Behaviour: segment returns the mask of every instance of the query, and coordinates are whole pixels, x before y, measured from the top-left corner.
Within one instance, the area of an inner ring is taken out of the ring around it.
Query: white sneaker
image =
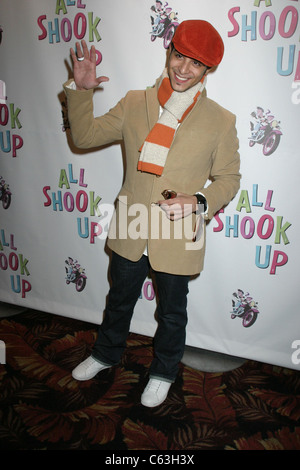
[[[155,379],[150,379],[141,397],[141,402],[144,406],[151,407],[155,407],[161,404],[166,398],[170,387],[172,383],[161,380]]]
[[[89,380],[93,378],[99,372],[107,368],[112,367],[103,364],[98,361],[97,361],[91,356],[89,356],[89,357],[77,366],[72,372],[72,377],[77,380],[82,381]]]

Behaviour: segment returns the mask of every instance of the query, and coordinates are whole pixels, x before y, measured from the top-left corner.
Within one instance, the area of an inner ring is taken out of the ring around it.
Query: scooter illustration
[[[280,142],[282,134],[280,124],[269,111],[264,115],[262,108],[256,108],[261,111],[256,112],[252,112],[251,115],[255,120],[257,122],[250,122],[251,136],[249,139],[249,146],[252,147],[257,143],[263,145],[263,155],[268,156],[275,152]]]
[[[0,177],[0,200],[2,201],[2,205],[4,209],[8,209],[11,203],[11,196],[12,194],[9,188],[9,186],[5,181],[4,179]]]
[[[69,257],[65,262],[68,265],[65,267],[67,276],[66,277],[66,282],[67,284],[74,283],[77,291],[80,292],[85,288],[87,279],[84,268],[82,268],[78,262]]]
[[[258,302],[254,301],[252,297],[250,297],[248,293],[245,296],[243,291],[239,289],[238,292],[233,294],[234,299],[232,301],[232,305],[233,309],[231,313],[231,318],[233,319],[237,317],[242,318],[242,325],[246,328],[252,326],[255,322],[257,318],[259,312],[258,307]]]
[[[179,24],[177,14],[171,9],[173,8],[167,7],[169,3],[165,3],[163,8],[161,2],[156,2],[158,7],[152,6],[151,9],[157,15],[155,19],[151,16],[152,29],[151,33],[151,42],[155,41],[157,37],[163,38],[163,43],[165,50],[169,47],[177,27]]]

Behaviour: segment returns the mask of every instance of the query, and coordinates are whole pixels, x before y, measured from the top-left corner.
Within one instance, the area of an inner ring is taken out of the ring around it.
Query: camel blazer
[[[157,82],[155,86],[146,90],[130,91],[117,105],[104,115],[95,118],[93,111],[93,90],[79,91],[68,88],[68,81],[64,86],[67,97],[69,123],[74,144],[80,148],[95,148],[117,141],[123,140],[126,153],[126,168],[123,185],[117,197],[116,208],[108,236],[108,246],[120,255],[136,262],[147,248],[150,264],[154,270],[183,275],[194,275],[202,271],[203,267],[205,247],[205,225],[201,215],[193,214],[178,221],[169,221],[160,207],[152,203],[162,199],[161,192],[166,189],[189,194],[200,192],[205,196],[208,204],[208,211],[204,218],[209,219],[236,195],[240,183],[238,142],[235,124],[235,116],[208,98],[205,89],[193,109],[179,127],[169,152],[163,173],[160,177],[136,170],[142,144],[159,117],[159,103],[157,97]]]

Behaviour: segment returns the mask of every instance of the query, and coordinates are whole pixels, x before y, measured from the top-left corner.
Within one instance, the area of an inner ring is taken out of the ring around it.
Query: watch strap
[[[204,212],[206,212],[207,208],[207,201],[205,197],[201,194],[200,193],[196,193],[195,195],[197,199],[199,205],[203,205]]]

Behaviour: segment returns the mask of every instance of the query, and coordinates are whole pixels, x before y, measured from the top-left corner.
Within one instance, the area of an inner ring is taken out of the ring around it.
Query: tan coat
[[[199,191],[205,195],[209,208],[206,218],[210,219],[217,211],[230,202],[238,191],[240,182],[238,144],[237,134],[235,126],[235,116],[208,98],[204,90],[197,104],[178,129],[169,153],[162,177],[136,171],[139,157],[139,150],[149,132],[159,117],[159,106],[156,87],[141,91],[131,91],[111,110],[103,116],[94,118],[93,111],[93,90],[81,91],[72,90],[65,85],[64,88],[67,95],[69,120],[73,141],[80,148],[92,148],[123,140],[126,152],[126,172],[123,185],[118,197],[117,206],[108,238],[108,246],[120,255],[136,262],[148,246],[149,260],[153,269],[174,274],[195,275],[203,269],[205,246],[205,226],[199,241],[193,241],[196,218],[195,214],[175,222],[170,222],[160,208],[152,203],[162,199],[161,193],[165,188],[192,195]],[[204,189],[208,179],[213,181]]]

